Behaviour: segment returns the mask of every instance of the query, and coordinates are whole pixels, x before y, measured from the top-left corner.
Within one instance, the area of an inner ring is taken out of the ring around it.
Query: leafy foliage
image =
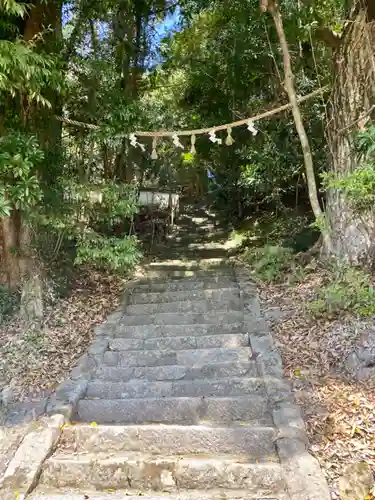
[[[246,262],[252,267],[254,276],[262,281],[275,282],[285,278],[285,273],[295,271],[296,265],[292,249],[279,246],[267,245],[263,247],[252,248],[245,252],[244,257]]]
[[[14,132],[9,135],[0,137],[0,181],[1,189],[0,206],[3,215],[10,215],[12,209],[21,210],[24,212],[28,212],[42,200],[42,193],[37,176],[37,169],[43,160],[43,151],[41,150],[35,137]]]
[[[27,3],[17,2],[17,0],[1,0],[0,3],[0,13],[2,13],[9,16],[16,16],[23,17],[25,16],[27,12],[28,5]]]
[[[329,282],[318,290],[316,299],[310,302],[308,307],[311,313],[316,316],[327,315],[334,316],[342,312],[348,312],[356,314],[360,316],[372,316],[375,312],[375,292],[372,283],[371,276],[362,270],[345,266],[347,267],[336,268],[330,273]]]
[[[12,41],[0,40],[0,95],[4,97],[8,95],[15,97],[18,93],[22,93],[30,103],[34,101],[39,104],[50,107],[51,105],[48,99],[42,93],[53,83],[56,89],[61,88],[61,78],[57,68],[57,58],[38,53],[34,50],[33,43],[20,40]]]
[[[334,189],[344,193],[352,209],[358,213],[368,211],[374,209],[375,203],[375,126],[370,126],[367,130],[359,133],[357,145],[358,153],[363,159],[364,163],[360,163],[358,167],[352,172],[339,176],[332,172],[323,174],[323,184],[326,189]]]
[[[125,271],[133,269],[139,262],[141,255],[137,247],[137,241],[134,237],[130,237],[114,238],[116,237],[105,238],[96,234],[91,235],[87,235],[78,243],[77,256],[75,260],[76,264],[90,263],[100,268],[106,268],[115,271]]]

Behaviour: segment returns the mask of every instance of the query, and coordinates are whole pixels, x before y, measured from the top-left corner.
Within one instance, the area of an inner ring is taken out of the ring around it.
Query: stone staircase
[[[201,262],[173,261],[151,263],[146,270],[146,278],[139,278],[129,286],[123,308],[115,313],[98,329],[97,338],[69,380],[57,390],[54,411],[60,412],[69,410],[75,423],[64,428],[57,449],[44,463],[32,500],[135,499],[141,496],[146,499],[214,500],[218,499],[269,500],[328,500],[330,496],[317,462],[306,450],[306,438],[299,410],[294,404],[289,386],[282,378],[281,362],[260,312],[255,289],[244,270],[223,260],[211,260]]]

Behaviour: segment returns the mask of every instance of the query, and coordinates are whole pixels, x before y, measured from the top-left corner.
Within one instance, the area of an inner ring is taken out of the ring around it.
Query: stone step
[[[233,270],[227,267],[218,267],[205,270],[206,269],[190,269],[167,267],[160,266],[160,267],[154,266],[156,267],[146,269],[147,278],[149,279],[161,279],[159,278],[174,280],[172,279],[191,278],[199,278],[201,279],[219,277],[230,277],[234,276]]]
[[[74,449],[75,453],[120,453],[137,452],[160,455],[197,455],[204,454],[216,456],[222,454],[245,454],[256,459],[264,459],[278,461],[274,441],[276,433],[273,427],[258,426],[256,422],[252,422],[247,425],[219,427],[210,426],[158,425],[103,426],[93,427],[89,425],[77,425],[64,428],[63,435],[64,450]]]
[[[153,256],[165,259],[168,258],[174,259],[182,256],[184,259],[190,259],[223,258],[227,258],[235,253],[236,248],[225,248],[221,243],[209,243],[204,245],[193,242],[188,245],[182,246],[176,244],[171,247],[163,246],[161,245],[153,247]]]
[[[276,497],[278,492],[284,492],[285,486],[280,465],[276,463],[250,463],[246,456],[238,457],[229,456],[210,458],[195,458],[179,456],[151,456],[133,453],[101,457],[97,453],[86,455],[65,454],[61,453],[53,456],[45,462],[40,480],[40,484],[52,487],[57,486],[61,487],[86,488],[99,490],[132,488],[141,490],[150,489],[156,491],[179,491],[184,490],[224,488],[231,489],[246,489],[261,496],[261,492],[273,493]]]
[[[223,397],[209,397],[163,398],[111,399],[94,400],[86,399],[78,401],[77,416],[79,421],[103,423],[130,423],[134,424],[159,423],[191,425],[207,422],[223,423],[244,422],[266,418],[269,414],[267,398],[263,395],[255,395],[251,396]]]
[[[118,491],[110,493],[102,493],[90,491],[85,488],[84,493],[77,492],[70,489],[64,493],[60,488],[57,493],[52,491],[48,492],[43,487],[43,493],[39,488],[29,497],[28,495],[28,500],[139,500],[140,496],[144,500],[228,500],[290,500],[286,493],[278,493],[277,499],[274,495],[270,496],[264,491],[261,498],[258,493],[252,493],[245,490],[240,491],[232,489],[229,494],[227,490],[212,490],[171,493],[159,492],[148,492],[140,494],[137,490],[132,492],[128,489],[122,492]]]
[[[128,326],[119,324],[114,330],[114,336],[118,338],[145,339],[168,337],[173,337],[186,336],[184,337],[197,336],[226,335],[244,332],[244,325],[242,320],[235,322],[226,322],[221,325],[209,324],[204,324],[164,325],[132,325]]]
[[[167,350],[172,351],[186,349],[228,348],[247,347],[250,345],[248,334],[237,333],[231,334],[222,334],[197,336],[193,335],[187,336],[156,337],[150,338],[115,338],[111,340],[109,345],[111,350]]]
[[[177,234],[173,239],[173,243],[177,244],[181,244],[181,246],[185,246],[189,243],[194,243],[201,244],[202,246],[206,243],[213,242],[225,244],[226,241],[228,241],[229,233],[227,230],[213,230],[213,228],[195,228],[189,232]]]
[[[243,304],[238,292],[237,296],[233,295],[220,300],[192,299],[181,301],[168,302],[164,303],[163,302],[147,304],[140,304],[128,305],[126,308],[126,314],[131,315],[149,315],[163,313],[199,313],[201,314],[214,311],[239,311],[243,309]]]
[[[179,291],[145,292],[131,293],[129,300],[129,304],[133,305],[140,304],[156,304],[189,300],[206,300],[217,301],[215,300],[223,301],[229,298],[230,299],[234,296],[239,296],[239,291],[238,287],[231,286],[233,287],[219,289],[195,290]]]
[[[235,363],[231,362],[194,366],[173,365],[150,367],[99,367],[95,373],[95,378],[101,380],[126,382],[133,379],[141,379],[151,381],[171,381],[182,380],[205,379],[213,379],[227,377],[256,377],[258,373],[256,362],[252,360],[250,361]]]
[[[163,397],[214,397],[251,395],[263,392],[266,398],[264,383],[261,378],[225,378],[214,380],[181,380],[176,382],[166,381],[151,381],[137,379],[126,382],[107,382],[99,380],[93,380],[88,385],[86,393],[86,398],[91,399],[117,399]]]
[[[109,366],[124,366],[128,367],[135,366],[152,366],[175,365],[183,365],[192,366],[212,363],[231,362],[245,362],[251,359],[252,353],[250,346],[240,348],[222,348],[200,349],[192,349],[173,351],[156,350],[144,351],[106,351],[103,356],[103,364]]]
[[[119,326],[148,325],[152,324],[167,325],[190,324],[215,324],[220,325],[228,322],[231,323],[241,321],[243,321],[244,314],[242,310],[233,310],[221,311],[213,311],[205,313],[188,313],[184,314],[164,312],[164,313],[129,315],[124,315],[119,322]]]
[[[149,292],[153,293],[158,292],[163,292],[186,291],[198,290],[221,289],[236,286],[236,281],[234,276],[211,276],[204,279],[189,278],[167,281],[163,280],[159,281],[150,279],[146,280],[140,280],[132,287],[133,293],[139,293]]]
[[[208,270],[215,269],[231,270],[231,267],[229,263],[228,259],[222,257],[220,258],[192,259],[190,260],[179,259],[159,260],[155,262],[151,262],[145,267],[148,269],[167,269],[200,270]]]

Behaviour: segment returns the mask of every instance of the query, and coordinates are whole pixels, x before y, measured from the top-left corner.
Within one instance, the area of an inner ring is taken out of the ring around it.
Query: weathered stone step
[[[185,349],[229,348],[246,347],[250,345],[248,334],[242,333],[234,333],[232,334],[222,334],[197,336],[193,335],[185,336],[158,337],[148,338],[115,338],[110,341],[110,349],[115,350],[169,350],[171,351]]]
[[[201,227],[196,227],[193,231],[191,230],[185,233],[180,234],[173,238],[174,242],[179,243],[185,246],[191,242],[195,242],[203,244],[202,240],[204,235],[204,242],[208,242],[212,241],[216,242],[220,240],[227,241],[229,234],[227,230],[214,230],[213,227],[207,227],[202,229]]]
[[[95,453],[91,455],[78,455],[58,454],[51,457],[45,462],[40,480],[40,484],[52,487],[57,485],[61,487],[87,488],[100,490],[132,488],[143,490],[151,489],[157,491],[173,491],[216,488],[239,489],[246,489],[261,496],[262,491],[276,494],[284,491],[285,486],[280,465],[276,463],[248,463],[246,457],[235,457],[195,458],[176,456],[166,456],[160,457],[129,453],[122,455],[101,458]]]
[[[178,269],[189,270],[187,269],[196,270],[207,270],[216,269],[231,270],[231,267],[227,258],[220,258],[194,259],[189,260],[179,259],[172,259],[163,261],[159,260],[155,262],[151,262],[145,267],[148,269]]]
[[[235,310],[221,311],[223,310],[204,313],[185,313],[187,314],[171,313],[141,314],[137,315],[124,315],[119,322],[119,326],[148,325],[152,324],[167,325],[190,324],[220,324],[228,322],[230,323],[242,321],[244,316],[242,310]]]
[[[172,493],[170,494],[162,492],[150,492],[142,493],[141,497],[137,490],[132,492],[128,489],[122,492],[118,491],[115,493],[106,493],[93,492],[85,489],[83,493],[75,492],[70,489],[64,493],[59,489],[59,493],[47,492],[43,489],[44,493],[38,493],[39,488],[35,493],[28,497],[29,500],[138,500],[142,497],[142,500],[225,500],[290,500],[286,493],[279,493],[277,498],[264,493],[261,498],[257,493],[252,493],[245,490],[240,491],[234,490],[230,490],[230,497],[227,490],[213,490]]]
[[[148,381],[136,379],[128,382],[107,382],[94,380],[88,384],[86,398],[93,399],[115,399],[163,397],[224,397],[250,395],[265,392],[264,383],[261,378],[225,378],[214,380],[185,380],[173,382],[167,381]]]
[[[189,278],[167,281],[163,280],[159,281],[155,280],[141,280],[132,287],[134,293],[151,292],[165,292],[198,290],[221,289],[236,286],[236,281],[234,276],[216,276],[212,275],[204,279]]]
[[[201,313],[201,314],[213,311],[241,311],[243,304],[238,293],[237,297],[234,295],[227,297],[223,300],[209,300],[193,299],[163,303],[140,304],[128,305],[126,308],[126,314],[131,315],[140,315],[162,313]]]
[[[123,325],[119,324],[114,330],[114,334],[116,337],[136,339],[147,339],[165,337],[194,336],[200,336],[223,335],[239,333],[243,332],[244,326],[242,320],[235,322],[226,322],[221,325],[209,324],[204,324],[164,325]]]
[[[103,356],[103,361],[104,365],[113,366],[117,365],[130,367],[131,366],[151,366],[174,365],[189,365],[191,366],[211,363],[232,362],[246,362],[251,358],[252,352],[250,347],[243,347],[241,348],[223,348],[201,349],[191,349],[172,352],[161,350],[139,351],[106,351]]]
[[[261,419],[269,415],[267,398],[263,395],[254,395],[252,396],[224,397],[210,397],[204,398],[200,397],[172,398],[145,398],[108,400],[95,400],[85,399],[79,401],[77,412],[78,420],[83,421],[102,423],[130,423],[134,424],[159,423],[191,425],[205,422],[228,423],[239,421],[244,422]]]
[[[161,279],[159,278],[174,280],[172,279],[191,278],[199,278],[203,279],[217,276],[218,277],[229,277],[233,276],[233,272],[230,268],[224,267],[218,267],[214,269],[205,270],[201,269],[189,269],[177,268],[179,269],[160,267],[155,267],[147,270],[147,278],[150,279]]]
[[[64,449],[73,449],[78,453],[118,453],[137,452],[161,455],[193,455],[206,454],[214,456],[222,454],[245,454],[256,459],[265,459],[278,461],[274,442],[275,434],[275,429],[271,427],[258,426],[256,422],[252,422],[248,425],[219,427],[210,426],[156,425],[104,426],[93,427],[89,425],[77,425],[65,428],[63,434]]]
[[[237,249],[236,247],[223,248],[220,244],[212,242],[204,245],[194,242],[190,242],[189,246],[181,246],[176,243],[171,247],[163,246],[161,245],[153,247],[153,256],[165,259],[169,258],[174,259],[182,256],[187,259],[191,259],[224,258],[228,258],[229,256],[234,254]]]
[[[238,287],[233,286],[227,288],[217,289],[178,291],[147,292],[142,292],[132,293],[129,298],[129,304],[133,305],[138,304],[155,304],[189,300],[199,300],[224,301],[224,300],[239,296],[239,291]]]
[[[230,362],[225,363],[205,364],[198,366],[193,366],[173,365],[150,367],[99,367],[95,373],[95,378],[102,380],[112,381],[116,382],[120,380],[124,382],[134,379],[142,379],[152,381],[170,381],[200,379],[213,379],[227,377],[256,377],[258,373],[255,361],[251,360],[249,361],[236,363]]]

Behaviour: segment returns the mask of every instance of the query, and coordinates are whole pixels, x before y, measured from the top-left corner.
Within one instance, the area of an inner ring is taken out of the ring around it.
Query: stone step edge
[[[110,493],[85,490],[84,494],[76,490],[59,490],[57,493],[55,489],[51,490],[44,488],[37,488],[27,500],[137,500],[141,499],[146,500],[232,500],[289,500],[289,496],[285,493],[279,493],[277,496],[265,494],[261,497],[257,494],[252,493],[245,490],[231,490],[229,493],[226,489],[202,490],[188,491],[176,493],[158,492],[149,490],[144,491],[141,496],[139,490],[134,491],[130,490],[123,491],[119,490]]]
[[[252,420],[243,425],[174,425],[170,424],[108,425],[98,425],[94,427],[88,424],[78,424],[66,427],[63,432],[64,448],[64,453],[73,448],[75,453],[144,453],[154,456],[188,456],[197,458],[211,456],[242,457],[248,461],[266,461],[278,462],[274,440],[276,432],[271,422],[267,425]]]
[[[206,304],[210,302],[219,303],[221,306],[224,303],[237,300],[240,304],[240,294],[237,289],[237,294],[230,297],[225,297],[224,299],[218,298],[211,299],[211,298],[198,297],[194,297],[187,299],[188,298],[182,299],[177,299],[168,301],[152,302],[147,302],[135,303],[129,302],[126,309],[137,307],[137,308],[151,306],[160,306],[160,304],[164,304],[170,306],[177,304],[184,304],[187,302],[196,304],[201,303]],[[231,290],[236,290],[235,288]],[[127,314],[127,311],[124,312]]]
[[[265,457],[250,457],[247,453],[225,454],[173,454],[154,454],[129,451],[125,450],[117,452],[86,452],[82,453],[61,451],[57,448],[55,452],[45,460],[52,462],[60,462],[73,461],[74,463],[101,462],[107,464],[111,462],[124,461],[132,461],[157,462],[161,461],[170,462],[180,462],[198,464],[205,463],[209,463],[213,465],[230,464],[238,464],[255,468],[259,467],[263,469],[272,469],[281,467],[277,455],[271,455],[269,460]]]
[[[171,335],[159,337],[137,338],[139,337],[126,337],[120,334],[116,333],[114,335],[109,341],[109,345],[112,345],[116,341],[122,341],[131,343],[131,341],[137,342],[141,345],[143,342],[143,346],[135,348],[115,349],[120,351],[123,350],[129,351],[158,350],[156,347],[151,349],[143,347],[149,342],[157,344],[159,342],[176,341],[177,343],[180,339],[182,343],[184,338],[185,339],[193,337],[198,338],[197,345],[198,346],[202,339],[213,339],[219,338],[226,340],[237,338],[239,339],[243,338],[245,343],[234,347],[228,346],[214,346],[211,348],[235,348],[250,347],[249,335],[247,332],[225,333],[217,332],[219,333],[213,334],[209,333],[197,336],[191,335]],[[201,349],[199,348],[207,349],[212,347],[191,347],[194,349]],[[172,351],[183,350],[183,348],[173,348]]]
[[[188,264],[193,265],[210,264],[210,263],[214,264],[223,264],[221,263],[228,264],[229,259],[225,257],[211,257],[213,258],[191,259],[177,259],[163,260],[165,261],[159,260],[155,261],[148,264],[150,266],[158,265],[177,266],[184,265]]]
[[[149,328],[156,327],[159,329],[166,329],[164,328],[182,330],[201,327],[204,328],[209,328],[216,331],[218,333],[205,333],[200,336],[211,335],[222,335],[222,326],[219,325],[202,323],[201,324],[187,323],[186,324],[174,325],[122,325],[120,328],[118,327],[111,331],[105,332],[103,328],[98,328],[97,338],[109,337],[124,337],[126,333],[132,334],[132,329],[141,327],[149,329]],[[238,321],[236,322],[231,322],[226,324],[226,326],[234,329],[236,333],[245,334],[249,333],[245,329],[245,325],[243,321]],[[172,337],[180,337],[185,335],[183,334],[179,335],[169,335]],[[138,338],[157,338],[158,337],[145,337],[135,337]],[[123,330],[127,330],[125,332],[121,333]],[[166,336],[163,338],[168,338],[170,336]]]
[[[213,303],[205,300],[191,300],[143,304],[129,304],[126,308],[124,317],[128,316],[133,317],[151,316],[165,314],[174,314],[178,315],[193,314],[227,313],[242,312],[243,310],[240,297],[235,297],[225,301]],[[179,305],[179,309],[175,307]]]
[[[263,395],[224,397],[211,397],[207,398],[195,397],[124,399],[101,400],[89,400],[81,399],[76,406],[76,416],[75,421],[88,422],[94,420],[100,424],[119,424],[148,424],[171,423],[187,425],[208,423],[225,424],[236,422],[243,423],[256,419],[270,419],[270,414],[268,408],[267,398]],[[144,412],[148,408],[148,413],[139,415],[139,411]]]
[[[141,388],[142,390],[146,387],[156,390],[168,389],[168,392],[176,390],[179,391],[187,386],[198,386],[206,384],[210,386],[210,392],[213,384],[221,384],[227,388],[232,390],[231,394],[228,393],[226,397],[234,396],[249,396],[262,394],[266,397],[264,381],[261,377],[235,377],[221,377],[213,379],[209,379],[208,384],[206,379],[170,381],[152,381],[137,379],[133,379],[127,382],[118,381],[118,382],[100,380],[95,378],[90,380],[84,399],[102,399],[102,397],[94,394],[106,393],[107,395],[121,390],[125,393],[132,388]],[[241,388],[241,392],[234,391],[230,384],[239,384]],[[151,396],[144,396],[138,394],[132,397],[131,399],[147,399]],[[243,392],[243,385],[248,385],[249,394]],[[128,395],[120,398],[117,394],[113,399],[130,399]],[[210,397],[211,394],[203,394],[198,397]],[[174,395],[169,397],[173,398],[186,397],[190,397]],[[169,396],[160,395],[163,399]],[[112,399],[108,395],[106,399]],[[215,396],[211,395],[213,397],[221,397]]]
[[[147,313],[139,314],[123,314],[121,319],[116,328],[117,329],[124,327],[128,328],[136,326],[150,326],[157,325],[162,327],[165,326],[182,326],[187,324],[208,325],[217,325],[219,328],[220,322],[226,321],[223,317],[218,322],[218,316],[221,315],[229,316],[228,320],[230,323],[243,321],[243,309],[242,307],[238,309],[219,309],[196,313],[187,311],[182,312],[164,312],[148,314]],[[189,323],[185,321],[187,316]],[[198,319],[195,324],[194,319]]]
[[[99,458],[96,453],[90,454],[54,455],[45,461],[40,483],[49,486],[72,486],[80,488],[90,485],[99,489],[114,488],[123,488],[127,485],[141,489],[151,488],[156,491],[169,491],[174,492],[183,489],[188,490],[217,488],[238,489],[238,481],[242,481],[244,486],[254,493],[274,491],[277,497],[277,492],[286,490],[281,467],[278,462],[250,463],[245,455],[241,457],[234,457],[228,456],[212,458],[203,457],[198,458],[171,456],[150,456],[143,454],[118,454],[110,456],[103,454],[103,458]],[[113,470],[118,468],[124,472],[120,476],[113,474]],[[108,483],[104,478],[108,473],[103,471],[112,471],[112,475],[108,477]]]
[[[155,266],[151,268],[150,267],[138,273],[134,273],[134,278],[139,280],[152,279],[152,280],[157,279],[171,280],[189,278],[199,278],[201,279],[213,277],[232,277],[234,280],[233,268],[226,266],[220,266],[208,268],[197,268],[167,267],[163,266],[159,267]]]
[[[160,349],[140,350],[107,350],[102,354],[94,354],[93,359],[97,366],[101,363],[105,366],[119,367],[124,366],[168,366],[172,364],[182,364],[198,362],[200,356],[200,364],[204,361],[211,363],[226,360],[236,362],[254,359],[252,350],[250,346],[242,347],[219,347],[191,349],[169,350]]]
[[[172,291],[165,290],[157,292],[148,292],[137,290],[132,290],[132,296],[137,297],[138,295],[145,296],[143,295],[157,297],[170,296],[174,297],[179,295],[177,294],[184,294],[193,295],[193,300],[205,300],[205,297],[198,298],[194,297],[194,294],[203,294],[207,292],[208,295],[212,294],[217,295],[221,292],[225,293],[230,292],[237,293],[239,296],[239,289],[234,282],[234,286],[225,286],[221,288],[216,289],[208,288],[198,289],[194,291],[190,290],[186,290]],[[130,305],[137,305],[144,304],[159,303],[159,301],[155,301],[153,302],[131,302]],[[176,299],[172,298],[169,302],[174,302],[183,301],[183,299]],[[207,297],[210,299],[212,297]]]
[[[266,380],[266,392],[256,392],[250,395],[214,396],[203,397],[197,396],[163,397],[128,398],[124,399],[115,398],[113,399],[84,399],[91,377],[82,377],[77,379],[69,379],[61,383],[48,401],[46,411],[48,415],[53,415],[58,414],[63,415],[67,422],[71,421],[78,407],[80,400],[89,402],[124,403],[126,400],[128,403],[133,402],[151,403],[160,401],[167,402],[201,402],[203,399],[208,400],[213,399],[218,401],[223,400],[250,401],[256,399],[267,399],[269,404],[280,401],[290,402],[290,398],[288,393],[289,387],[285,382],[273,377],[268,384]]]
[[[133,278],[130,282],[133,288],[142,287],[146,287],[154,284],[158,286],[163,285],[168,286],[168,279],[174,284],[179,282],[182,283],[200,283],[205,284],[206,282],[210,283],[228,283],[228,282],[236,284],[235,273],[231,269],[226,272],[221,274],[207,271],[187,271],[195,274],[174,276],[166,273],[155,276],[149,274]]]
[[[94,434],[101,430],[113,430],[117,434],[121,434],[120,430],[125,432],[128,429],[136,429],[140,428],[145,430],[157,428],[162,429],[166,428],[176,430],[184,429],[191,430],[200,429],[209,431],[217,429],[226,430],[239,430],[244,428],[255,429],[263,429],[267,430],[276,428],[272,425],[266,425],[257,419],[253,419],[240,424],[235,422],[228,424],[213,423],[212,425],[204,424],[182,425],[184,424],[113,424],[102,424],[92,425],[92,423],[80,422],[76,422],[71,425],[64,425],[62,429],[63,433],[75,434],[76,431],[81,429],[86,430]]]
[[[214,280],[201,279],[193,278],[195,279],[188,278],[181,280],[173,280],[170,282],[163,280],[150,279],[129,283],[125,286],[131,287],[134,293],[166,293],[176,291],[182,292],[195,291],[213,290],[217,291],[229,288],[234,288],[239,290],[234,277],[225,276],[222,279],[218,278]],[[172,285],[178,284],[178,287],[174,286],[168,288],[168,283]]]
[[[93,368],[94,372],[90,378],[91,380],[112,381],[116,382],[119,380],[126,382],[131,380],[156,381],[170,381],[170,382],[182,380],[213,380],[217,377],[242,377],[240,376],[254,377],[259,373],[255,359],[236,363],[230,362],[213,363],[208,366],[204,364],[196,365],[194,367],[186,365],[171,365],[151,367],[144,367],[108,366]],[[78,371],[77,373],[78,377],[85,375]]]

